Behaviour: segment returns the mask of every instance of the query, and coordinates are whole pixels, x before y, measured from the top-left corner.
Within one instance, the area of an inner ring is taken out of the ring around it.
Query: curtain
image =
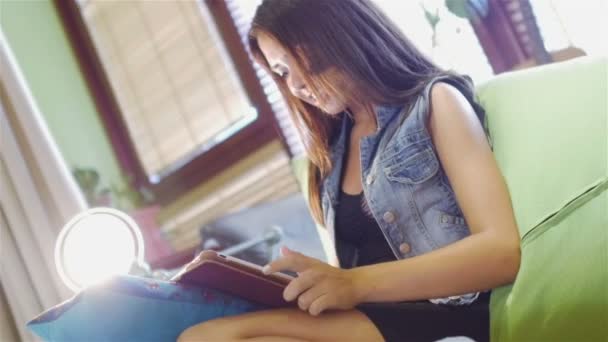
[[[0,283],[0,341],[7,341],[5,342],[13,341],[17,341],[18,337],[15,325],[6,300],[6,297]]]
[[[25,323],[42,311],[70,297],[72,294],[61,281],[55,269],[54,256],[54,242],[61,228],[72,216],[86,208],[85,201],[60,154],[30,93],[20,72],[6,40],[0,30],[0,107],[0,269],[0,280],[10,312],[2,313],[2,317],[9,317],[15,323],[20,339],[30,341],[36,338],[25,329]]]

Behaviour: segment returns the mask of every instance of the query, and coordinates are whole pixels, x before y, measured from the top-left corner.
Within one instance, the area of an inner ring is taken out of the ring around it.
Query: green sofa
[[[608,58],[585,58],[500,75],[477,87],[478,100],[487,111],[489,128],[495,156],[509,188],[521,238],[522,258],[519,274],[514,284],[493,290],[491,301],[491,341],[608,341],[608,91]],[[294,160],[295,174],[303,181],[306,176],[306,160]]]
[[[488,123],[494,146],[494,153],[509,188],[521,237],[522,261],[518,276],[514,284],[494,290],[491,301],[492,341],[608,341],[608,67],[607,58],[584,58],[501,75],[480,86],[477,97],[488,113]]]

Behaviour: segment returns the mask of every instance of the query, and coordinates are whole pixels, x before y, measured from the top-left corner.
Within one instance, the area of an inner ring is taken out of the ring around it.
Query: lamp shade
[[[133,265],[142,265],[144,261],[144,240],[137,224],[127,214],[112,208],[101,208],[88,209],[72,218],[61,230],[55,246],[55,261],[57,270],[61,278],[68,287],[74,291],[78,291],[85,286],[93,284],[114,275],[129,273]]]

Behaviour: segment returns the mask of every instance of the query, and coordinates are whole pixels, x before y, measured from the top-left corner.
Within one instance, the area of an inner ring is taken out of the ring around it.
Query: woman
[[[507,188],[494,159],[483,128],[484,112],[474,101],[473,88],[467,78],[440,69],[419,52],[386,16],[368,0],[265,0],[257,10],[249,37],[250,48],[258,63],[272,74],[291,110],[292,116],[301,131],[310,161],[308,191],[311,212],[318,223],[324,225],[334,239],[341,269],[284,248],[282,257],[264,267],[270,273],[288,269],[299,273],[284,291],[285,299],[297,302],[300,309],[275,309],[209,321],[189,328],[180,337],[180,341],[229,340],[273,341],[409,341],[432,341],[448,336],[468,336],[478,341],[489,340],[488,290],[513,281],[520,266],[519,238]]]

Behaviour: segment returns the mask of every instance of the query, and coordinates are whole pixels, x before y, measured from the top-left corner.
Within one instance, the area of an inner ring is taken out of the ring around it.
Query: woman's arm
[[[355,274],[353,278],[358,279],[355,292],[359,302],[408,301],[442,297],[489,289],[512,282],[515,278],[519,265],[519,249],[498,235],[487,233],[478,233],[445,247],[423,255],[408,259],[378,264],[352,269]]]
[[[362,301],[395,301],[434,298],[488,289],[514,281],[519,268],[520,257],[519,236],[507,187],[487,142],[483,129],[472,107],[457,89],[445,83],[437,83],[431,90],[431,113],[428,126],[441,163],[449,179],[470,229],[471,236],[432,252],[408,259],[362,267],[353,270],[357,275],[360,296]]]

